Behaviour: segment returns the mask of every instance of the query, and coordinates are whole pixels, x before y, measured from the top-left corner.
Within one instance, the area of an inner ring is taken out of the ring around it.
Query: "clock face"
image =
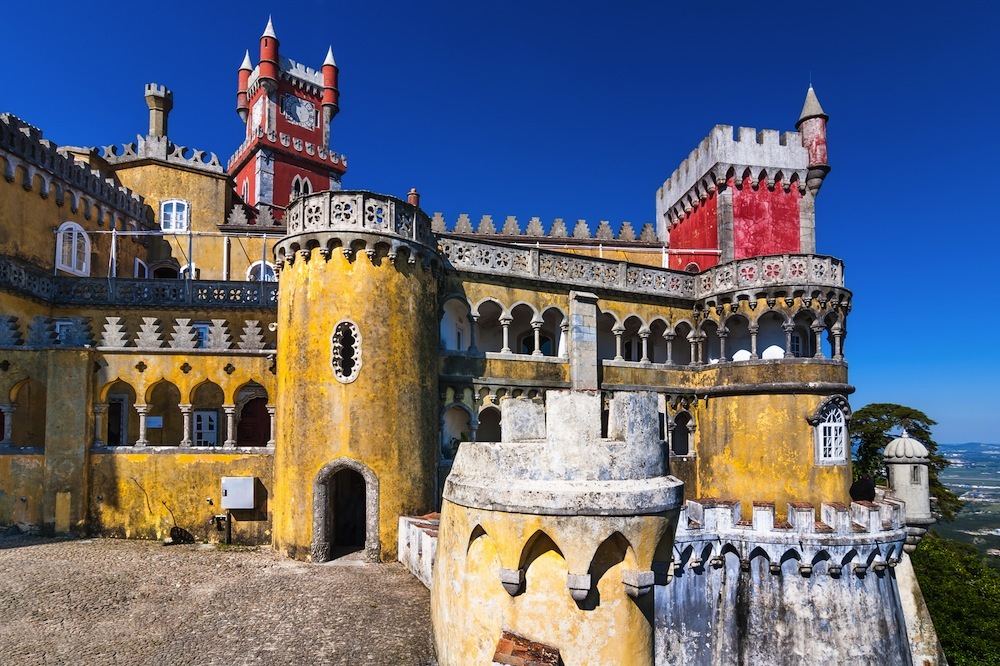
[[[317,114],[316,107],[308,101],[290,94],[284,94],[281,100],[281,112],[289,122],[306,128],[311,130],[316,128],[317,124]]]

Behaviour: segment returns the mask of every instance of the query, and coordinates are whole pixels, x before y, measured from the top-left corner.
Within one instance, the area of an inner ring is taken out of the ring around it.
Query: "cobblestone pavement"
[[[194,545],[163,546],[159,543],[97,539],[50,539],[21,537],[0,539],[0,662],[6,666],[36,664],[322,664],[433,665],[428,593],[421,583],[399,564],[373,565],[350,560],[320,565],[289,561],[268,550],[245,551]]]

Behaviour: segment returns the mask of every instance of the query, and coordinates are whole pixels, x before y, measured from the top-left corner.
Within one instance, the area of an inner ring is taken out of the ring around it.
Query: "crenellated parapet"
[[[450,224],[441,212],[435,212],[431,221],[434,233],[468,236],[494,237],[509,242],[569,243],[590,241],[626,244],[661,246],[652,223],[643,224],[637,236],[634,226],[628,221],[622,222],[616,234],[608,220],[600,220],[595,230],[583,219],[576,220],[571,230],[563,218],[556,218],[547,232],[539,217],[532,217],[524,229],[515,216],[507,216],[502,223],[493,220],[492,215],[483,215],[475,226],[467,214],[462,214]]]
[[[20,171],[20,183],[27,192],[35,189],[36,178],[40,180],[39,195],[44,198],[54,196],[57,205],[63,205],[68,197],[71,210],[75,213],[82,205],[86,219],[90,219],[96,211],[98,223],[102,225],[110,217],[110,223],[137,228],[145,225],[147,208],[141,196],[122,186],[99,171],[77,161],[55,144],[43,138],[41,131],[11,114],[0,114],[0,157],[3,161],[3,173],[7,182],[15,182]]]
[[[333,169],[342,173],[347,170],[347,157],[334,151],[325,149],[320,145],[273,130],[266,131],[261,127],[256,127],[252,132],[235,151],[228,161],[227,168],[230,172],[253,152],[263,146],[269,145],[274,148],[290,154],[295,154],[312,159],[318,159],[328,164]]]
[[[279,267],[294,264],[298,257],[308,261],[316,249],[326,260],[334,250],[339,250],[349,259],[353,259],[356,253],[363,252],[373,261],[386,257],[392,262],[402,253],[410,264],[418,263],[436,270],[442,267],[436,239],[430,229],[430,220],[419,208],[396,198],[363,191],[327,191],[299,198],[290,204],[285,213],[286,235],[275,247],[275,255]]]
[[[101,147],[101,155],[110,165],[121,165],[148,160],[156,160],[209,173],[220,174],[224,173],[221,163],[215,153],[208,151],[193,149],[172,142],[165,136],[157,136],[147,135],[146,137],[138,136],[136,141],[119,146],[109,145]]]
[[[740,127],[734,136],[733,126],[717,125],[659,189],[656,202],[658,219],[676,223],[719,187],[724,187],[730,178],[737,179],[741,186],[746,176],[754,188],[762,184],[773,189],[778,182],[787,191],[794,186],[805,193],[805,183],[808,173],[808,153],[798,132],[786,132]]]

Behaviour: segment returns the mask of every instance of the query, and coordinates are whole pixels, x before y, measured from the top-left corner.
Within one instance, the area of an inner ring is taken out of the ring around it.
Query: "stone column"
[[[615,335],[616,347],[616,355],[614,359],[616,361],[623,361],[624,359],[622,353],[622,335],[625,329],[621,324],[616,324],[612,329],[613,334]]]
[[[698,338],[693,332],[688,338],[690,346],[690,358],[689,365],[698,365],[701,361],[699,354],[699,349]]]
[[[12,433],[13,415],[17,407],[17,403],[1,403],[0,410],[3,414],[4,420],[3,437],[0,441],[0,447],[8,447],[13,446]]]
[[[757,335],[759,328],[757,324],[753,324],[749,326],[749,330],[751,338],[751,359],[759,359],[759,356],[757,348]]]
[[[267,447],[274,447],[275,443],[276,421],[275,417],[276,409],[275,405],[268,404],[266,408],[269,415],[270,428],[269,439],[267,442]]]
[[[720,353],[719,362],[725,362],[729,360],[726,354],[726,348],[725,344],[728,333],[728,329],[720,329],[717,333],[720,343]]]
[[[512,322],[512,316],[501,316],[500,321],[502,328],[502,346],[501,353],[509,354],[512,353],[509,344],[509,329]]]
[[[786,335],[786,341],[784,357],[786,358],[790,358],[794,356],[792,350],[791,351],[792,334],[794,330],[794,324],[790,323],[783,324],[783,329]]]
[[[95,448],[103,448],[105,445],[103,438],[105,430],[105,416],[109,407],[107,403],[94,403],[93,408],[95,418],[94,435],[92,445]]]
[[[641,350],[642,350],[640,362],[645,363],[649,363],[650,361],[648,354],[648,341],[650,333],[648,329],[639,330],[639,334],[641,341]]]
[[[825,329],[823,325],[818,321],[813,323],[812,328],[814,334],[815,348],[814,358],[825,358],[825,357],[822,351],[822,333]]]
[[[191,447],[193,443],[192,440],[192,404],[179,404],[178,406],[182,414],[183,430],[182,439],[180,443],[180,447]]]
[[[673,332],[669,331],[664,331],[663,336],[666,342],[666,359],[664,365],[671,366],[673,365],[672,352],[672,342],[676,336]]]
[[[147,446],[149,443],[147,437],[147,415],[150,407],[146,404],[136,404],[134,407],[139,417],[139,431],[138,438],[135,444],[135,448],[141,448]]]
[[[561,334],[559,342],[555,351],[556,355],[562,357],[566,357],[568,354],[568,337],[570,326],[568,321],[564,318],[560,326],[560,330]]]
[[[236,444],[235,433],[235,415],[236,409],[235,405],[222,405],[226,416],[226,435],[227,437],[223,445],[224,448],[234,448]]]
[[[479,316],[470,314],[468,317],[470,324],[470,340],[468,348],[468,351],[473,352],[478,351],[476,340],[476,333]]]
[[[543,322],[532,320],[531,325],[533,330],[534,344],[534,349],[531,355],[538,356],[544,355],[543,354],[540,348],[540,330]]]
[[[833,336],[834,340],[833,351],[834,359],[841,360],[843,359],[842,340],[842,331],[835,328],[833,330]]]

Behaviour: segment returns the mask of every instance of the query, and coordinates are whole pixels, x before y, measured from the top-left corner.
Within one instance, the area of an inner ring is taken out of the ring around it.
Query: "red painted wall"
[[[292,182],[296,175],[309,179],[313,193],[330,189],[330,172],[317,169],[307,168],[303,165],[280,160],[280,155],[276,154],[274,165],[274,206],[279,207],[286,207],[290,199]],[[275,210],[275,217],[278,218],[281,211]]]
[[[284,133],[292,137],[301,139],[312,143],[318,147],[322,146],[323,135],[322,128],[322,120],[321,97],[317,95],[312,95],[292,86],[286,81],[282,80],[278,88],[275,99],[276,105],[276,120],[275,127],[278,133]],[[310,102],[315,108],[318,113],[319,122],[314,130],[310,130],[300,125],[288,121],[281,111],[281,100],[287,93]]]
[[[797,186],[793,186],[789,192],[785,192],[780,182],[771,191],[764,182],[755,190],[751,185],[748,178],[733,194],[734,222],[734,240],[735,260],[757,256],[800,252],[800,234],[799,191]]]
[[[669,231],[669,250],[706,249],[718,249],[717,199],[715,191],[682,221]],[[687,266],[693,262],[702,270],[718,264],[719,258],[716,253],[698,254],[682,253],[678,254],[672,253],[669,256],[669,268],[677,270],[685,270]]]

